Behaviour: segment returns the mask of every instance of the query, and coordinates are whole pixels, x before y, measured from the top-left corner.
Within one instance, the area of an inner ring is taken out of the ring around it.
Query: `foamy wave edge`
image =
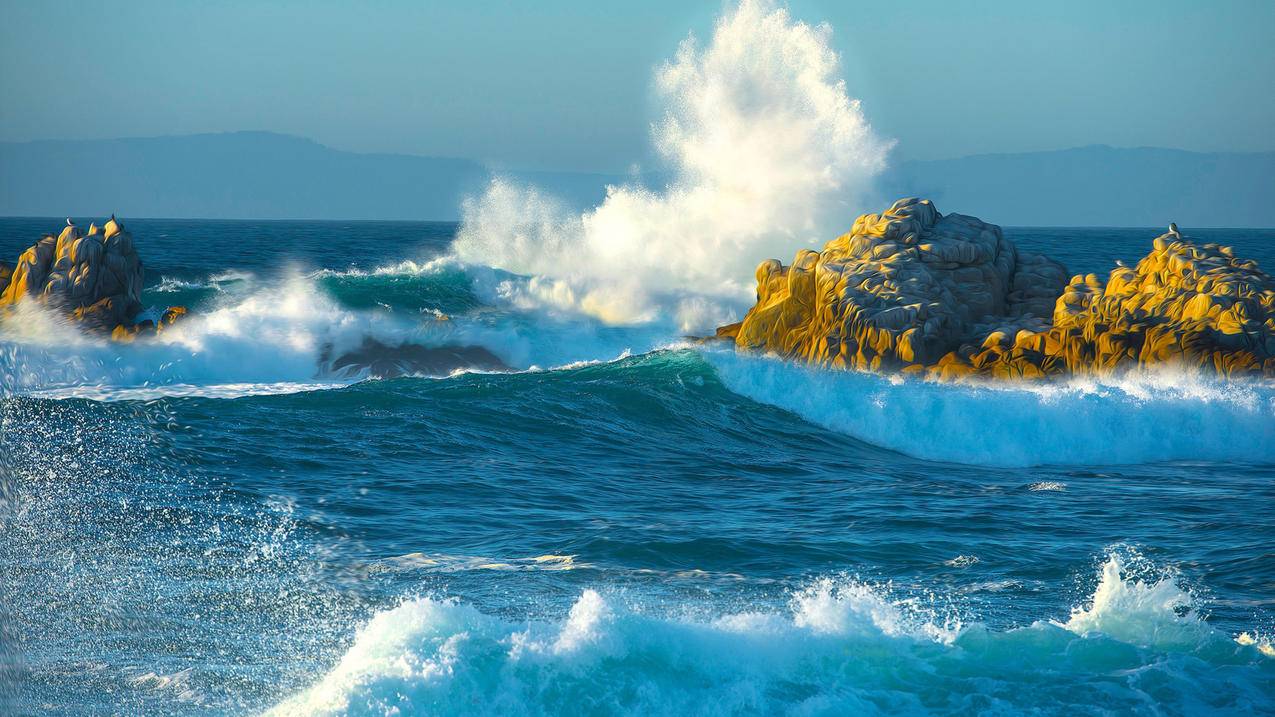
[[[1105,465],[1184,460],[1275,462],[1275,384],[1165,372],[1106,379],[1078,378],[1059,382],[945,383],[895,375],[819,369],[761,356],[706,349],[703,354],[727,389],[761,403],[788,410],[813,423],[863,441],[921,459],[978,465],[1021,467],[1041,465]]]
[[[1275,675],[1275,653],[1268,638],[1231,637],[1210,628],[1194,609],[1194,599],[1169,573],[1156,578],[1138,577],[1133,558],[1111,553],[1101,567],[1095,592],[1065,620],[1039,620],[1026,627],[997,632],[892,596],[889,589],[844,578],[819,579],[793,594],[786,611],[757,611],[693,618],[694,605],[659,614],[626,605],[622,596],[584,589],[563,620],[518,623],[491,616],[451,598],[416,598],[372,617],[334,668],[311,687],[269,711],[273,715],[443,713],[541,713],[582,706],[607,714],[668,714],[730,713],[793,707],[815,713],[932,711],[941,693],[981,695],[1011,712],[1037,703],[1052,711],[1091,704],[1096,694],[1040,679],[1042,674],[1068,672],[1101,682],[1119,669],[1159,670],[1167,680],[1252,680],[1260,699],[1260,684]],[[1114,708],[1143,699],[1135,684],[1115,680],[1101,696]],[[956,712],[966,702],[953,696],[945,702]],[[920,694],[923,683],[936,693]]]

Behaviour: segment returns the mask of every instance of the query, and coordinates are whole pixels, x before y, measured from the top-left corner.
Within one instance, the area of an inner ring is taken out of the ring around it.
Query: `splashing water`
[[[799,246],[826,239],[829,230],[855,215],[871,180],[883,169],[890,144],[877,138],[837,74],[838,58],[829,45],[831,28],[794,21],[787,11],[763,0],[746,0],[718,21],[710,44],[702,49],[691,37],[656,75],[656,89],[665,106],[663,119],[653,127],[653,144],[675,172],[672,181],[660,192],[636,186],[611,187],[602,205],[575,217],[538,190],[497,179],[483,196],[466,202],[455,251],[461,259],[536,277],[525,290],[548,306],[570,306],[614,324],[643,323],[669,313],[682,331],[702,330],[725,320],[750,297],[753,268],[761,258],[789,255]]]
[[[1131,556],[1111,555],[1102,565],[1098,584],[1087,605],[1073,608],[1071,616],[1062,626],[1079,635],[1102,633],[1127,643],[1140,645],[1187,646],[1198,643],[1207,628],[1195,611],[1193,596],[1179,585],[1173,572],[1157,571],[1140,555],[1134,552]]]
[[[1171,573],[1148,577],[1149,583],[1131,575],[1144,560],[1136,552],[1114,553],[1100,566],[1099,582],[1085,607],[1077,607],[1065,624],[1046,620],[998,633],[980,625],[968,625],[915,598],[898,596],[887,586],[874,586],[847,578],[821,578],[794,593],[786,611],[756,611],[683,618],[666,612],[627,607],[614,597],[586,588],[561,622],[533,621],[524,624],[502,620],[451,599],[419,598],[378,614],[360,632],[341,662],[313,687],[276,707],[271,714],[396,714],[399,713],[552,714],[565,709],[587,709],[607,714],[732,714],[796,709],[801,713],[831,714],[865,710],[872,713],[959,712],[962,704],[975,704],[987,698],[1008,712],[1086,708],[1101,693],[1110,709],[1139,709],[1145,697],[1137,681],[1125,682],[1111,668],[1126,664],[1174,675],[1178,680],[1222,680],[1222,675],[1259,685],[1271,668],[1269,657],[1243,640],[1238,643],[1211,629],[1192,611],[1181,609],[1194,601]],[[1200,656],[1235,652],[1230,664],[1214,665],[1216,673],[1193,669]],[[1066,680],[1038,681],[1034,666],[1048,662]],[[952,695],[968,694],[975,702],[953,701]]]

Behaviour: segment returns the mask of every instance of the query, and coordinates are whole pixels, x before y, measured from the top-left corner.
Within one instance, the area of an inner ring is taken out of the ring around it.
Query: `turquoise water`
[[[140,220],[128,223],[147,265],[146,304],[191,306],[196,317],[162,343],[119,347],[77,337],[50,325],[34,336],[0,335],[3,376],[0,711],[9,714],[897,714],[1275,714],[1275,386],[1169,375],[1027,387],[954,386],[811,370],[686,344],[671,326],[611,327],[561,309],[517,301],[519,277],[445,258],[455,225],[415,223],[213,222]],[[317,371],[321,345],[348,345],[368,335],[392,342],[483,344],[517,371],[388,379]],[[1076,272],[1101,271],[1144,254],[1157,230],[1008,229],[1020,246],[1049,251]],[[1192,231],[1275,267],[1275,231]],[[0,219],[0,255],[12,256],[59,222],[47,219]]]

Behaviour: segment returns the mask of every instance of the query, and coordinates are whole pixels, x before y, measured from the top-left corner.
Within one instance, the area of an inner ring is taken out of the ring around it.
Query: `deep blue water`
[[[1275,387],[1180,377],[1020,388],[942,385],[818,371],[687,345],[665,326],[618,327],[509,301],[501,286],[520,278],[442,259],[457,227],[449,223],[129,221],[147,268],[147,304],[189,306],[196,316],[159,345],[111,346],[59,333],[0,336],[0,369],[4,370],[0,563],[0,711],[9,714],[446,714],[1275,713]],[[368,336],[428,343],[480,343],[519,371],[366,380],[318,372],[315,347]],[[1144,255],[1158,229],[1007,229],[1020,246],[1054,255],[1075,272],[1101,272]],[[1275,267],[1275,230],[1189,230]],[[58,220],[0,219],[0,256],[14,256]]]

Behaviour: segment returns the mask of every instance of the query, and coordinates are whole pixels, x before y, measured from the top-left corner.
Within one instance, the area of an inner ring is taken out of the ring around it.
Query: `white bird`
[[[1177,226],[1175,222],[1170,222],[1168,230],[1170,234],[1180,235],[1180,233]]]
[[[66,225],[71,227],[76,226],[70,217],[66,218]]]

